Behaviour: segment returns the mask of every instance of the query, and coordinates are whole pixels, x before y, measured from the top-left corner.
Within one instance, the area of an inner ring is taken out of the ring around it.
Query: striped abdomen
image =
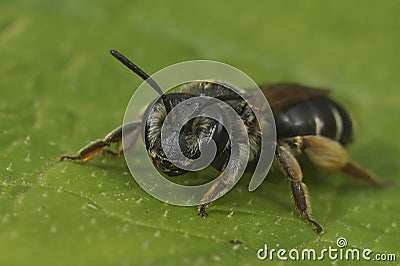
[[[348,144],[352,139],[352,135],[353,131],[352,126],[352,122],[348,114],[340,105],[327,98],[317,98],[298,103],[282,111],[275,115],[275,121],[277,129],[278,138],[292,137],[306,135],[321,135],[337,141],[344,145]]]

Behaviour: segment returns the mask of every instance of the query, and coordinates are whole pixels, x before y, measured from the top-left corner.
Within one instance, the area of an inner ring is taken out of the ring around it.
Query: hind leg
[[[309,135],[311,136],[301,136],[285,139],[284,142],[288,144],[292,148],[305,153],[310,160],[316,165],[324,169],[334,171],[340,171],[350,176],[370,183],[377,186],[381,186],[383,183],[378,181],[372,173],[348,160],[347,153],[342,145],[339,143],[326,137]]]
[[[295,208],[301,217],[307,222],[315,227],[314,229],[318,234],[323,231],[322,226],[310,217],[311,209],[306,185],[302,181],[303,174],[299,164],[291,152],[289,147],[281,146],[283,145],[278,144],[275,151],[275,158],[280,168],[284,175],[288,178],[290,182],[291,192],[291,196],[294,203]]]

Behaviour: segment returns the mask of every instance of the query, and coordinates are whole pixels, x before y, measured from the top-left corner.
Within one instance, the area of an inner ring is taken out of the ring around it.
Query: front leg
[[[218,198],[221,193],[225,193],[228,186],[232,184],[233,181],[234,183],[234,178],[229,178],[225,180],[221,179],[214,183],[207,193],[203,196],[201,203],[198,207],[198,216],[204,217],[208,216],[207,211],[206,213],[206,208],[212,203],[213,199]]]
[[[208,216],[206,209],[214,200],[220,197],[227,192],[227,190],[231,189],[234,184],[238,181],[239,171],[241,167],[246,165],[242,163],[244,159],[240,151],[246,147],[238,148],[238,153],[233,152],[229,158],[228,154],[229,150],[224,151],[220,155],[222,160],[215,160],[212,165],[216,169],[225,175],[213,184],[210,189],[206,192],[202,199],[198,208],[198,216],[203,217]],[[244,144],[240,143],[239,146],[244,146]]]
[[[105,138],[101,140],[97,140],[89,144],[80,150],[77,155],[73,156],[69,156],[65,155],[60,158],[60,161],[70,160],[71,161],[80,161],[84,162],[90,160],[101,152],[105,152],[104,148],[114,143],[121,143],[122,139],[122,132],[125,131],[129,134],[133,134],[134,138],[137,138],[139,134],[136,134],[140,128],[141,122],[132,122],[119,127],[115,129],[105,136]],[[108,154],[116,155],[120,155],[123,151],[121,149],[116,152],[111,151],[107,151]],[[129,143],[133,143],[132,139]]]
[[[203,217],[209,216],[207,215],[206,209],[211,203],[213,199],[217,198],[219,193],[225,192],[225,190],[228,184],[227,183],[222,181],[219,181],[213,184],[213,185],[205,195],[203,196],[201,205],[198,206],[198,216]]]
[[[294,202],[295,208],[303,219],[314,226],[315,230],[319,235],[323,230],[320,224],[310,218],[310,214],[311,210],[306,185],[302,181],[303,174],[299,164],[295,158],[287,148],[282,146],[278,144],[275,151],[275,157],[281,170],[288,179],[289,179],[291,188],[291,197]]]

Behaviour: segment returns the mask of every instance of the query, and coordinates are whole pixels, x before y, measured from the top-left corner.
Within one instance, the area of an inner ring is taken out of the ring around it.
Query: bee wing
[[[325,97],[329,92],[329,90],[316,88],[305,86],[299,84],[291,83],[277,83],[273,84],[260,85],[261,90],[267,99],[273,112],[275,114],[282,110],[291,106],[297,103],[305,101],[314,98]]]

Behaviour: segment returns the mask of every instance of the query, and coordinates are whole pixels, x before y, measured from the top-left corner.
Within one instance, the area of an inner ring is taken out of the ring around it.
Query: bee
[[[325,89],[315,88],[292,83],[278,83],[260,86],[262,91],[269,103],[275,120],[277,139],[275,145],[274,161],[290,184],[291,197],[293,201],[295,209],[303,220],[312,225],[317,233],[323,232],[322,226],[311,217],[310,201],[300,165],[296,158],[297,154],[305,154],[313,164],[323,169],[343,172],[348,175],[371,183],[377,186],[382,184],[368,171],[349,160],[344,147],[353,140],[353,124],[349,114],[343,107],[329,97],[329,91]],[[243,121],[249,138],[250,149],[249,160],[246,171],[251,172],[258,161],[260,153],[261,137],[260,126],[252,108],[263,108],[263,106],[251,106],[238,94],[222,83],[203,81],[195,81],[184,85],[176,92],[164,94],[158,84],[147,74],[124,56],[115,50],[109,52],[118,60],[144,80],[161,95],[149,105],[141,121],[127,123],[113,130],[102,139],[92,142],[83,148],[74,156],[61,156],[61,161],[67,160],[85,162],[101,153],[120,156],[124,153],[120,144],[116,151],[104,149],[114,143],[121,144],[123,130],[137,138],[143,125],[144,141],[149,155],[156,168],[161,172],[171,177],[183,175],[189,171],[180,168],[166,156],[166,151],[162,148],[169,149],[168,140],[167,145],[161,146],[161,128],[166,117],[176,105],[186,100],[200,95],[212,97],[225,102],[233,108]],[[217,149],[216,156],[210,165],[219,171],[224,171],[230,158],[231,142],[227,131],[221,123],[212,118],[200,116],[193,119],[185,124],[179,135],[179,144],[183,154],[188,158],[193,159],[200,157],[200,148],[199,139],[212,141],[216,142]],[[226,188],[226,182],[221,181],[215,183],[203,197],[202,203],[198,208],[198,215],[203,217],[207,216],[206,208],[215,196]],[[239,93],[251,94],[251,90],[243,90]],[[187,110],[193,110],[195,106],[189,106]]]

